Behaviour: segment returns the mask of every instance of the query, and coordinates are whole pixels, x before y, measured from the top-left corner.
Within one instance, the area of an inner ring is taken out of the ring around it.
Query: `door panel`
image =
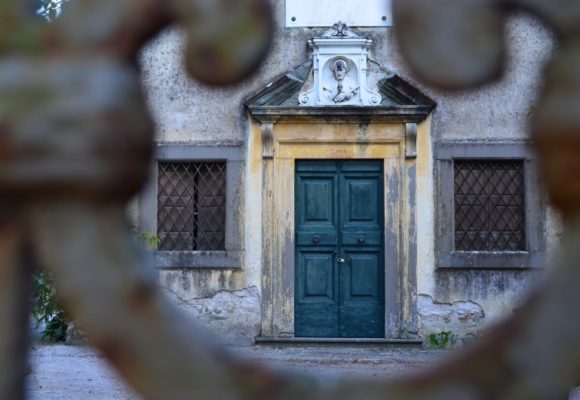
[[[350,178],[346,183],[348,211],[347,221],[354,223],[371,222],[369,223],[376,222],[376,216],[375,212],[376,208],[376,202],[377,192],[375,182],[364,179],[354,179]]]
[[[316,224],[325,223],[332,223],[332,207],[328,207],[331,203],[331,198],[333,195],[333,183],[332,178],[312,178],[308,179],[304,179],[303,185],[304,185],[304,223],[312,223]]]
[[[296,201],[295,205],[297,218],[296,223],[296,239],[299,246],[306,245],[321,246],[325,245],[336,246],[338,238],[338,219],[337,206],[335,199],[338,194],[338,178],[335,171],[331,173],[317,173],[305,172],[297,175],[296,194]]]
[[[339,322],[338,279],[336,268],[336,249],[338,242],[338,205],[336,201],[338,194],[338,166],[336,162],[306,162],[297,164],[295,209],[296,215],[296,257],[295,332],[296,336],[313,337],[338,337]]]
[[[343,303],[354,300],[361,297],[378,299],[379,295],[379,283],[382,285],[378,280],[379,278],[376,267],[379,262],[379,254],[368,252],[350,252],[346,251],[347,267],[344,268],[349,275],[343,284],[348,285],[343,288],[344,295],[343,298]]]
[[[382,189],[382,176],[362,174],[349,173],[341,175],[340,180],[341,191],[340,195],[342,203],[341,208],[341,227],[343,232],[351,232],[356,229],[382,233]]]
[[[303,258],[299,264],[305,269],[300,272],[304,279],[303,294],[302,298],[305,302],[310,300],[317,301],[326,300],[330,302],[334,302],[334,285],[333,281],[334,269],[334,253],[321,251],[315,252],[310,252],[302,251],[299,255]]]
[[[382,338],[385,334],[384,317],[378,315],[384,311],[384,306],[369,304],[364,307],[358,306],[351,304],[346,304],[341,307],[341,313],[339,329],[339,337],[346,338]]]
[[[340,287],[341,305],[339,309],[340,337],[384,337],[384,277],[383,236],[383,174],[377,171],[379,166],[366,163],[358,166],[350,164],[347,172],[343,172],[340,177],[340,212],[341,252],[347,262],[340,267]]]
[[[295,336],[316,337],[384,337],[384,303],[383,182],[382,163],[377,161],[321,161],[299,161],[296,165],[296,257]]]
[[[346,262],[340,269],[340,292],[342,300],[339,310],[340,314],[340,337],[384,337],[384,270],[380,266],[385,265],[382,261],[382,251],[378,250],[344,249]]]
[[[336,337],[338,333],[339,318],[337,297],[336,256],[333,249],[312,248],[308,250],[302,250],[298,252],[297,268],[296,272],[297,282],[295,304],[296,335],[310,337]]]
[[[342,172],[374,172],[383,173],[383,168],[382,161],[374,160],[354,160],[350,161],[346,160],[337,162],[340,163],[340,168]]]

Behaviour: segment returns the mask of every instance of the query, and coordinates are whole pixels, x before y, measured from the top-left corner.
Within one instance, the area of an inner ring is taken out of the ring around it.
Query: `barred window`
[[[454,239],[456,251],[526,251],[526,230],[524,168],[524,162],[520,160],[502,160],[454,160],[454,218],[455,232]]]
[[[158,162],[158,192],[157,233],[160,240],[159,250],[166,251],[208,251],[225,250],[226,189],[226,162]]]

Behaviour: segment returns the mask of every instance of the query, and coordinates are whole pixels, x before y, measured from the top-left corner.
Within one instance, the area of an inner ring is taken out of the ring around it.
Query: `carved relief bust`
[[[329,67],[332,72],[332,78],[325,82],[325,86],[323,88],[329,100],[335,103],[341,103],[349,101],[358,94],[359,88],[357,80],[351,76],[351,67],[346,59],[342,58],[338,58],[329,61]]]
[[[380,104],[382,98],[376,87],[368,87],[368,51],[373,41],[356,33],[349,29],[345,24],[339,22],[321,37],[309,40],[309,44],[312,51],[312,63],[313,67],[311,77],[304,85],[299,96],[299,105],[304,106],[372,106]]]

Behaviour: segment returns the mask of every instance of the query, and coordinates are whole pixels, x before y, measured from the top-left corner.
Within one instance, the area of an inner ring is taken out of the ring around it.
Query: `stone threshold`
[[[303,338],[295,337],[283,338],[261,337],[255,337],[255,345],[348,345],[400,347],[423,347],[423,341],[419,339],[396,339],[374,338]]]

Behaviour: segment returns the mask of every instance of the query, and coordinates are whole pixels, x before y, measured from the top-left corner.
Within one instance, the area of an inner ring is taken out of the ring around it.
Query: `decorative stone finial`
[[[339,21],[333,25],[333,32],[330,34],[334,37],[348,37],[348,31],[349,29],[346,23],[341,22],[343,21]]]

